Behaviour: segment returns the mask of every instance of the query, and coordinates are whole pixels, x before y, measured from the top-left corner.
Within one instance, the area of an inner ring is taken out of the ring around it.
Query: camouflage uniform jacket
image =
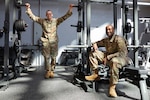
[[[30,8],[29,7],[26,11],[27,15],[34,21],[40,24],[42,28],[43,33],[42,31],[42,37],[48,39],[50,43],[51,42],[58,42],[57,29],[58,25],[64,21],[65,20],[72,15],[72,12],[69,12],[69,11],[63,16],[59,18],[52,18],[52,19],[50,22],[49,20],[45,18],[41,18],[37,16],[35,16],[32,12]]]
[[[125,39],[119,36],[114,34],[110,40],[108,37],[101,40],[97,42],[96,42],[98,47],[105,47],[106,49],[106,55],[110,57],[110,59],[114,57],[125,57],[126,59],[128,51],[127,50],[127,45]]]

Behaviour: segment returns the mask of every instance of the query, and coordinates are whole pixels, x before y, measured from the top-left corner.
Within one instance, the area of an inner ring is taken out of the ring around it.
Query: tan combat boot
[[[116,85],[115,84],[111,84],[109,88],[109,95],[112,97],[116,98],[117,96],[116,89],[115,91]]]
[[[98,70],[96,70],[98,69],[94,70],[92,75],[88,76],[85,76],[85,79],[89,81],[99,80],[100,78],[98,74]]]
[[[54,76],[54,72],[52,70],[50,73],[50,77],[53,78]]]
[[[47,79],[51,77],[51,71],[46,71],[45,78]]]

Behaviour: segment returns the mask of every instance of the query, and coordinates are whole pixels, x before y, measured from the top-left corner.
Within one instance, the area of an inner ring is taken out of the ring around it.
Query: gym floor
[[[108,96],[108,88],[109,84],[108,83],[104,81],[99,83],[99,90],[98,92],[94,92],[91,87],[85,92],[84,88],[81,85],[77,84],[72,84],[72,81],[74,73],[74,68],[69,66],[56,66],[54,78],[50,79],[44,79],[44,71],[43,67],[31,68],[27,70],[29,71],[25,73],[21,73],[21,76],[16,79],[13,79],[9,81],[9,83],[8,88],[4,89],[2,88],[0,92],[0,100],[140,100],[140,92],[138,87],[137,86],[125,81],[120,81],[118,85],[117,86],[117,91],[119,95],[117,98],[112,98]],[[150,90],[148,87],[149,96],[150,98]]]

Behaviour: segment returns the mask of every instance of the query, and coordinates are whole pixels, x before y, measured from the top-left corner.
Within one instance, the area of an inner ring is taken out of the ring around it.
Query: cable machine
[[[10,79],[17,78],[19,74],[19,71],[16,65],[15,66],[16,61],[15,63],[16,56],[18,52],[18,48],[16,44],[16,41],[14,42],[13,46],[10,46],[10,42],[9,40],[10,34],[9,36],[10,28],[10,4],[17,4],[16,5],[23,2],[19,1],[21,0],[16,0],[12,3],[11,0],[5,0],[5,17],[3,31],[2,29],[1,34],[4,33],[4,47],[0,48],[1,52],[4,55],[1,58],[1,59],[3,62],[3,63],[1,62],[0,69],[1,73],[0,74],[1,74],[0,85],[1,89],[6,89],[8,87],[9,81]],[[20,20],[16,20],[14,23],[13,30],[13,34],[15,34],[15,30],[17,30],[18,34],[17,33],[18,37],[20,40],[20,33],[21,31],[25,31],[26,25],[24,21],[19,19],[21,19],[21,9],[17,8],[19,9],[18,14],[18,19]],[[20,5],[18,5],[18,7],[22,6]],[[16,39],[17,41],[18,39]],[[18,44],[18,41],[17,42]]]
[[[9,18],[10,18],[9,15],[9,8],[10,0],[5,0],[5,14],[4,29],[5,37],[5,41],[3,42],[5,42],[4,46],[5,44],[4,51],[4,61],[3,76],[3,81],[6,81],[6,84],[3,86],[7,88],[8,87],[9,73],[9,67],[8,69],[9,63],[9,27],[10,29],[9,23],[10,25]]]
[[[146,80],[148,71],[144,69],[139,68],[138,61],[138,49],[135,49],[134,52],[134,65],[133,65],[130,67],[123,67],[125,68],[121,70],[122,72],[120,73],[122,73],[121,77],[124,78],[128,78],[128,79],[133,81],[133,85],[134,84],[138,86],[140,90],[141,98],[143,100],[147,100],[149,99],[147,89]],[[87,48],[89,47],[91,43],[90,42],[90,31],[91,15],[91,2],[100,2],[102,1],[94,0],[87,0],[83,2],[85,3],[85,9],[83,10],[87,13],[85,14],[86,16],[85,20],[86,26],[85,24],[86,29],[86,33],[85,33],[87,37],[86,44],[88,46]],[[138,37],[138,15],[137,4],[137,0],[133,0],[133,19],[134,25],[133,23],[134,27],[133,26],[134,30],[134,35],[133,39],[134,41],[134,45],[135,47],[139,46]],[[111,3],[113,4],[113,8],[114,12],[113,11],[114,17],[114,21],[115,33],[117,29],[117,1],[119,0],[113,0],[113,2],[102,2],[105,3]],[[130,24],[129,26],[126,20],[126,16],[128,15],[124,15],[123,30],[124,28],[123,32],[127,32],[131,29],[127,30],[124,29],[130,28]],[[124,13],[122,14],[127,14],[127,10],[125,5],[125,1],[123,0],[122,1],[122,5]],[[94,81],[93,84],[93,88],[97,88],[96,83],[96,81]],[[79,45],[75,47],[80,49],[82,46],[80,43]],[[84,82],[84,81],[85,80],[81,81]],[[85,75],[84,73],[83,76]]]

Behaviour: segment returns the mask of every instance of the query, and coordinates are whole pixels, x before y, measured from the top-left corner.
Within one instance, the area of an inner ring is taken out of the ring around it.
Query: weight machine
[[[128,67],[125,66],[123,69],[121,69],[120,77],[123,78],[127,78],[129,80],[140,89],[141,99],[144,100],[148,100],[149,98],[147,88],[146,82],[148,71],[149,70],[146,70],[140,67],[140,65],[138,63],[138,49],[140,46],[139,47],[138,34],[138,15],[137,4],[137,0],[133,0],[133,23],[134,21],[133,26],[134,26],[133,29],[134,37],[133,37],[134,39],[133,43],[135,48],[134,49],[134,65],[131,65]],[[127,17],[128,9],[126,5],[125,4],[125,0],[122,0],[123,20],[122,19],[123,25],[123,33],[124,37],[127,33],[131,32],[131,28],[132,28],[130,23],[127,22]],[[133,46],[128,46],[128,48],[130,48]]]
[[[78,44],[76,45],[70,45],[66,47],[69,48],[77,48],[78,55],[78,59],[76,65],[72,66],[75,67],[76,67],[76,69],[73,79],[72,83],[75,84],[81,84],[84,79],[85,74],[87,73],[87,69],[86,60],[87,56],[86,54],[88,46],[86,43],[86,34],[84,34],[85,31],[84,26],[85,28],[85,23],[84,19],[85,21],[84,17],[85,18],[84,14],[86,13],[84,12],[85,6],[85,1],[83,0],[78,0],[78,6],[73,6],[76,7],[77,7],[78,15],[78,20],[77,25],[70,25],[73,27],[77,27],[77,28]]]
[[[22,32],[26,31],[26,27],[28,27],[28,26],[22,18],[22,11],[21,7],[25,7],[25,4],[22,3],[22,0],[17,0],[13,1],[15,2],[15,7],[17,8],[18,12],[18,19],[14,21],[13,29],[13,33],[16,34],[17,34],[18,38],[15,40],[14,45],[16,56],[15,62],[15,66],[17,67],[16,71],[18,72],[18,77],[22,71],[27,71],[30,67],[31,69],[31,63],[34,61],[32,60],[35,55],[37,55],[34,53],[39,53],[39,49],[40,50],[42,45],[41,42],[37,41],[40,42],[36,45],[25,45],[21,44],[21,36]],[[41,62],[40,60],[38,64],[42,63]],[[40,59],[41,61],[41,58]]]
[[[1,32],[1,34],[5,33],[4,35],[4,39],[5,45],[4,43],[4,48],[1,47],[1,53],[4,55],[1,55],[1,63],[0,68],[1,74],[0,72],[1,76],[0,85],[2,90],[7,88],[9,83],[9,80],[13,78],[15,78],[15,77],[17,73],[15,71],[16,67],[15,69],[15,66],[13,66],[14,55],[14,51],[13,47],[9,47],[9,37],[10,21],[10,13],[9,15],[10,9],[10,0],[5,0],[5,17],[4,26]]]
[[[1,31],[1,35],[2,37],[4,32],[5,33],[4,36],[5,36],[4,39],[4,48],[2,47],[0,48],[1,52],[3,55],[1,57],[0,74],[1,74],[0,85],[1,89],[6,89],[8,87],[9,81],[10,79],[17,78],[20,74],[20,70],[18,66],[16,66],[16,62],[17,56],[18,56],[20,52],[20,48],[17,46],[20,45],[21,33],[23,31],[25,31],[25,29],[27,26],[27,25],[24,20],[21,19],[21,6],[23,6],[25,5],[22,5],[22,1],[20,0],[14,0],[13,3],[11,3],[11,0],[5,0],[5,16],[4,27]],[[17,33],[18,38],[16,38],[13,44],[13,46],[10,46],[9,37],[10,37],[9,35],[10,29],[9,31],[10,27],[10,4],[14,4],[15,4],[15,8],[16,6],[18,10],[18,20],[14,21],[13,30],[13,35],[14,33],[15,35],[17,30]]]
[[[138,61],[141,62],[140,65],[140,66],[144,68],[144,69],[149,71],[148,74],[148,78],[146,80],[147,85],[150,86],[150,41],[147,41],[146,44],[142,45],[141,43],[142,41],[143,35],[149,35],[150,33],[150,18],[139,18],[140,22],[141,23],[145,25],[143,26],[145,26],[143,31],[140,36],[139,43],[140,43],[142,47],[138,47],[142,49],[142,50],[139,55],[141,58],[142,59]]]
[[[78,8],[78,21],[77,25],[72,25],[70,26],[77,27],[78,41],[78,45],[70,45],[66,47],[71,48],[78,48],[78,63],[73,67],[77,67],[77,69],[74,76],[73,81],[74,84],[84,84],[85,82],[84,76],[90,73],[90,69],[88,59],[87,61],[89,55],[88,55],[91,50],[90,32],[91,13],[91,7],[90,3],[93,2],[98,2],[96,1],[88,0],[84,1],[86,0],[78,0],[78,6],[74,6]],[[116,31],[117,28],[117,18],[115,18],[117,13],[116,11],[117,7],[116,9],[116,3],[115,3],[116,1],[112,2],[106,2],[109,4],[113,3],[114,7],[113,5],[114,13],[114,25]],[[86,26],[86,31],[85,29]]]
[[[123,34],[129,33],[131,30],[131,28],[133,28],[133,32],[134,34],[133,39],[134,37],[133,45],[127,47],[129,48],[133,48],[134,50],[134,61],[133,59],[134,65],[128,65],[128,66],[121,69],[120,77],[122,78],[126,78],[131,81],[132,81],[132,83],[138,87],[140,91],[141,97],[142,100],[149,100],[149,96],[148,95],[146,82],[148,71],[140,67],[138,63],[138,54],[139,50],[138,49],[139,45],[138,36],[138,15],[137,4],[137,0],[133,0],[133,26],[135,27],[131,27],[131,24],[127,22],[127,15],[128,9],[126,5],[125,7],[125,0],[122,0],[122,6],[123,14],[126,14],[124,15],[123,16]],[[85,48],[87,49],[86,54],[88,50],[87,48],[91,47],[90,46],[90,31],[91,13],[91,2],[96,2],[105,3],[109,4],[107,3],[113,4],[114,23],[115,33],[117,29],[117,1],[119,0],[115,0],[112,2],[105,1],[101,2],[101,0],[88,0],[84,1],[84,0],[80,2],[84,2],[85,6],[84,12],[85,10],[86,12],[86,19],[85,17],[86,23],[86,33],[85,33],[87,38],[86,39],[86,46]],[[85,74],[86,74],[90,71],[85,70],[88,72],[83,74],[79,74],[79,76],[75,76],[80,72],[82,72],[81,68],[84,68],[82,64],[81,63],[80,65],[81,61],[77,67],[79,69],[75,75],[74,79],[81,84],[81,83],[85,83],[85,82],[84,78],[83,80],[80,79],[82,75],[82,79],[83,78]],[[97,91],[97,81],[94,81],[92,82],[94,91]],[[76,46],[71,46],[74,47],[81,49],[80,48],[84,48],[85,45],[80,44]],[[89,68],[87,64],[87,69]],[[89,87],[86,87],[86,88],[87,89]],[[81,51],[81,52],[79,54],[83,52]],[[77,80],[79,79],[80,81]],[[86,84],[84,85],[87,86]],[[70,45],[69,47],[71,47]],[[81,56],[80,58],[82,58]],[[107,71],[106,69],[105,71]],[[88,65],[88,62],[87,63]]]
[[[0,84],[1,82],[1,87],[2,85],[3,89],[6,89],[7,88],[9,83],[8,82],[9,78],[8,74],[9,76],[9,67],[8,69],[9,65],[9,59],[8,61],[9,57],[9,4],[10,0],[5,0],[5,18],[3,32],[2,30],[1,34],[4,33],[5,33],[5,42],[4,53],[4,57],[3,55],[4,59],[4,63],[3,61],[4,66],[2,67],[1,65],[2,74],[3,72],[2,76],[3,78],[2,77]]]

